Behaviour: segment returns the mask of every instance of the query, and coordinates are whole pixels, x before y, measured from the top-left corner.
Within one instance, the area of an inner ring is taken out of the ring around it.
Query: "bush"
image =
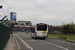
[[[67,40],[67,37],[65,36],[59,36],[59,39]]]

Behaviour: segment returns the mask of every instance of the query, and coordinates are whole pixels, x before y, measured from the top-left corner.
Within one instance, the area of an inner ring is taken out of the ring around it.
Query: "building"
[[[17,23],[19,27],[31,27],[32,25],[31,21],[18,21]]]
[[[61,33],[62,27],[56,26],[49,26],[48,30],[49,28],[49,33]]]
[[[10,23],[14,25],[13,30],[14,31],[24,31],[22,32],[26,31],[30,31],[30,29],[32,26],[32,25],[31,21],[20,21],[16,22],[14,21],[10,21]]]

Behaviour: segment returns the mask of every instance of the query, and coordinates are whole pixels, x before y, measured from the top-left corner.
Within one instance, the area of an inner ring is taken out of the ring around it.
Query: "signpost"
[[[12,21],[16,21],[16,12],[10,12],[10,18]]]

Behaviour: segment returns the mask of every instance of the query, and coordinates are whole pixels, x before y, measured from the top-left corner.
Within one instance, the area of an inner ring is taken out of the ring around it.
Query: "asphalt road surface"
[[[31,34],[30,33],[26,34],[28,33],[23,33],[19,32],[21,33],[14,33],[17,43],[18,47],[19,50],[75,50],[75,43],[65,42],[67,41],[57,40],[48,38],[44,39],[35,39],[31,38]]]

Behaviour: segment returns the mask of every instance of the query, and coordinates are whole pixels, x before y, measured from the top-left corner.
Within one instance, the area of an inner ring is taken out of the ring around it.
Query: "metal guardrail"
[[[9,23],[8,19],[4,20],[7,16],[6,16],[1,20],[0,21],[0,50],[3,50],[8,41],[10,37],[10,30]]]

